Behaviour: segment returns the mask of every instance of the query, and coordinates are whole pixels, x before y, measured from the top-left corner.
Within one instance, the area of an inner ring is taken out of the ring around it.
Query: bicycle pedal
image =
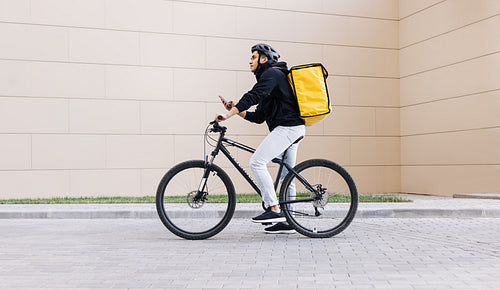
[[[265,226],[270,225],[272,225],[272,223],[260,223]]]

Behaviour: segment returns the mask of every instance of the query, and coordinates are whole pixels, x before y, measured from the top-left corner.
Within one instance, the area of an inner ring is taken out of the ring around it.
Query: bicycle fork
[[[207,186],[207,182],[209,175],[211,171],[212,166],[215,156],[212,156],[212,157],[209,163],[208,160],[208,156],[206,156],[205,165],[205,170],[202,178],[199,185],[197,194],[195,195],[194,200],[197,201],[201,199],[204,195],[205,190]]]

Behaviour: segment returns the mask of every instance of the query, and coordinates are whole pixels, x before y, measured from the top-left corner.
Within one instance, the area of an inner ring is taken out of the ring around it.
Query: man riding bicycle
[[[265,229],[266,233],[290,233],[294,232],[293,228],[287,224],[284,215],[280,209],[273,183],[273,179],[267,169],[267,164],[274,158],[282,155],[284,151],[288,148],[285,162],[291,166],[295,165],[298,147],[298,143],[293,144],[298,138],[305,135],[304,121],[299,116],[299,108],[287,79],[288,69],[285,62],[278,62],[280,55],[270,46],[266,44],[256,44],[251,49],[252,55],[249,63],[251,72],[256,76],[257,82],[250,91],[244,94],[235,106],[232,101],[223,103],[228,110],[227,114],[218,114],[215,119],[219,122],[228,119],[237,114],[248,121],[259,124],[265,121],[270,131],[251,157],[249,165],[261,192],[264,204],[267,209],[264,213],[253,218],[252,221],[258,223],[277,223]],[[252,105],[258,105],[254,112],[247,111]],[[280,181],[287,175],[286,169],[281,174]],[[294,193],[294,183],[289,188]]]

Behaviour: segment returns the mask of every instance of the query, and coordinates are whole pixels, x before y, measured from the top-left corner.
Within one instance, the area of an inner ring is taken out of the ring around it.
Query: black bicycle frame
[[[199,188],[198,195],[201,196],[205,186],[206,181],[209,175],[214,159],[218,154],[220,150],[252,187],[261,197],[261,192],[255,182],[230,153],[224,144],[241,149],[250,153],[254,153],[255,149],[225,137],[226,128],[216,125],[213,127],[218,129],[214,132],[220,132],[219,139],[215,148],[211,154],[212,157],[210,161],[206,160],[207,166],[206,170]],[[280,177],[284,167],[296,177],[306,188],[312,192],[316,192],[316,189],[312,186],[289,165],[284,162],[288,149],[286,149],[283,154],[283,158],[275,158],[271,160],[274,163],[279,164],[278,174],[274,183],[274,188],[276,192],[279,183]],[[315,198],[308,198],[310,199],[292,200],[279,203],[282,204],[289,204],[299,202],[308,202],[316,200]],[[300,139],[294,142],[294,143],[299,141]]]

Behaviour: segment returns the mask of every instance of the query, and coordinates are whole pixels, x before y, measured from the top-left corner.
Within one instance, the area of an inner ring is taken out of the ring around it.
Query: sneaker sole
[[[264,220],[253,220],[252,218],[252,222],[257,223],[272,223],[285,222],[286,220],[286,218],[284,217],[278,217],[280,218],[276,218]]]
[[[279,231],[264,231],[268,234],[293,234],[297,232],[294,230],[281,230]]]

